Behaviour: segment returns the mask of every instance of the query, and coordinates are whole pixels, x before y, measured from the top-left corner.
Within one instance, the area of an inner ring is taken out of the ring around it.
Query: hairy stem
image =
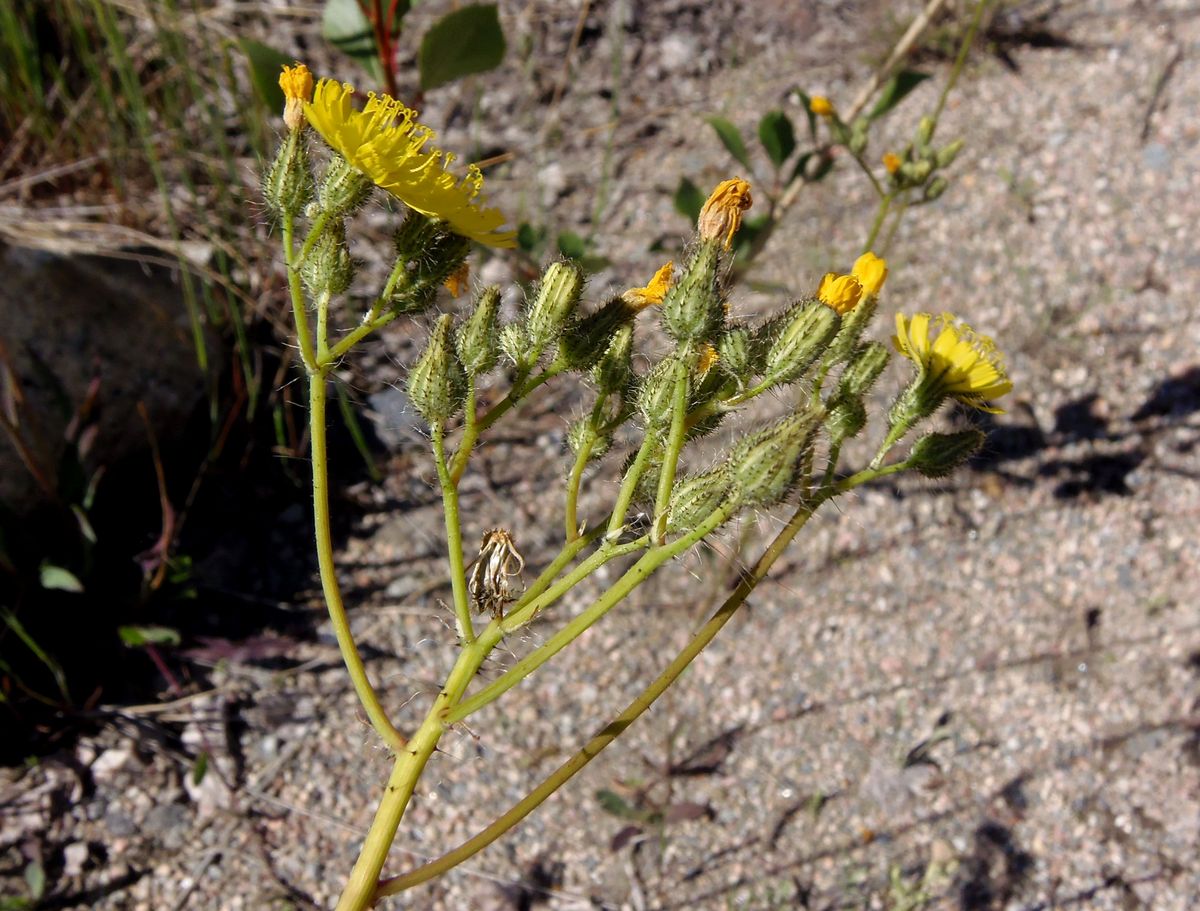
[[[432,439],[435,461],[442,497],[446,532],[447,552],[458,632],[464,642],[471,643],[475,638],[467,590],[460,523],[457,486],[449,472],[445,453],[443,425],[439,422],[432,427]]]

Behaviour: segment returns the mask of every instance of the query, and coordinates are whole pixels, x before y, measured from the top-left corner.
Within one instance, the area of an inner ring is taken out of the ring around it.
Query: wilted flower
[[[741,178],[731,178],[722,182],[715,188],[702,209],[698,221],[698,230],[701,238],[705,240],[720,240],[727,251],[732,243],[733,237],[741,225],[743,213],[752,206],[751,185]]]

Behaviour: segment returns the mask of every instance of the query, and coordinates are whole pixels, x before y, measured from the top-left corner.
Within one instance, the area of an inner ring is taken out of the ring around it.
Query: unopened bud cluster
[[[964,140],[958,139],[938,148],[932,144],[935,122],[929,117],[924,117],[919,123],[912,142],[902,153],[888,152],[882,158],[893,187],[898,191],[919,190],[918,202],[931,202],[940,197],[948,186],[947,178],[940,173],[951,166],[964,146]]]

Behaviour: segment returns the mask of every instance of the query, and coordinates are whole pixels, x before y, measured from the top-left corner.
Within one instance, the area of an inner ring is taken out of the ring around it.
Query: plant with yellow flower
[[[396,758],[386,788],[337,908],[360,911],[442,873],[486,847],[544,801],[643,713],[717,635],[813,514],[828,502],[878,477],[909,469],[940,476],[964,461],[979,444],[978,434],[926,434],[900,459],[883,464],[906,435],[950,397],[983,409],[1012,388],[994,345],[950,317],[898,317],[895,345],[917,367],[912,382],[893,399],[884,436],[868,469],[840,472],[841,445],[866,431],[873,402],[868,395],[889,361],[888,349],[865,338],[887,279],[887,262],[868,251],[845,273],[830,273],[807,295],[753,326],[737,318],[730,296],[731,265],[753,198],[750,182],[734,177],[719,183],[698,210],[694,235],[679,264],[666,262],[646,283],[588,305],[580,266],[567,260],[550,263],[516,315],[505,317],[499,287],[479,288],[469,311],[429,316],[429,340],[407,371],[406,393],[429,427],[430,454],[442,497],[446,563],[455,623],[446,645],[455,658],[418,727],[401,733],[384,704],[399,705],[402,695],[379,692],[369,679],[346,617],[331,538],[325,415],[329,374],[359,343],[399,316],[434,312],[443,286],[456,296],[470,283],[466,263],[472,241],[501,249],[513,243],[501,210],[487,205],[478,168],[457,177],[414,111],[388,96],[370,95],[359,109],[351,87],[313,77],[299,64],[283,73],[287,133],[263,183],[264,195],[280,223],[300,360],[307,377],[316,550],[323,592],[346,668],[370,723]],[[568,647],[650,578],[749,509],[789,509],[784,527],[706,624],[632,703],[545,781],[461,846],[401,876],[384,877],[384,867],[412,794],[448,727],[470,721]],[[494,427],[542,386],[573,375],[588,384],[591,404],[570,425],[571,463],[563,491],[562,547],[533,578],[512,531],[498,525],[504,516],[462,516],[458,486]],[[386,278],[350,326],[335,326],[333,300],[350,293],[358,280],[351,251],[355,214],[382,190],[408,208],[395,233],[395,259]],[[698,456],[693,443],[769,391],[790,402],[783,417],[764,425],[741,427],[716,458]],[[580,505],[588,469],[615,449],[625,449],[618,487],[602,507]],[[606,582],[583,611],[565,616],[563,597],[586,580]],[[507,669],[486,681],[478,671],[499,647],[523,651]],[[465,522],[485,530],[476,555],[463,543]],[[668,348],[642,345],[650,320],[657,321]],[[504,382],[507,390],[481,409],[479,389]],[[536,622],[541,627],[538,646],[521,632]]]

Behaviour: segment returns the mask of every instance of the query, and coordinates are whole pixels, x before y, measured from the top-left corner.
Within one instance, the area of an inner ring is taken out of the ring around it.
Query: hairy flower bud
[[[272,210],[279,216],[288,215],[295,217],[301,214],[313,197],[314,182],[309,161],[307,140],[301,130],[291,130],[282,143],[272,164],[264,177],[262,190],[265,198]]]
[[[644,417],[648,427],[658,429],[670,423],[673,409],[677,366],[682,363],[678,355],[666,358],[654,367],[642,380],[637,393],[636,405]],[[691,378],[689,372],[687,381],[689,386],[689,400],[691,389]]]
[[[932,117],[928,116],[923,116],[919,122],[915,138],[915,142],[919,152],[923,153],[930,143],[932,139],[936,124]]]
[[[730,327],[718,340],[716,347],[718,356],[717,367],[727,377],[735,381],[740,388],[746,386],[753,373],[752,360],[752,346],[750,332],[743,326]]]
[[[526,312],[526,326],[531,346],[531,363],[557,337],[574,312],[583,290],[584,277],[582,269],[575,262],[559,261],[551,264],[544,272],[535,295]]]
[[[849,313],[843,317],[841,326],[830,345],[825,355],[824,362],[829,368],[851,358],[855,353],[863,332],[874,316],[878,307],[878,296],[866,297]]]
[[[832,444],[841,445],[845,440],[856,436],[865,426],[867,419],[866,411],[861,399],[840,399],[830,408],[825,419],[825,423]]]
[[[662,304],[662,319],[668,334],[678,342],[704,341],[713,335],[724,319],[724,305],[719,293],[717,280],[718,244],[714,240],[700,244],[679,281],[667,291]]]
[[[676,481],[669,501],[667,527],[669,531],[691,530],[706,519],[727,500],[730,494],[731,482],[727,467],[723,466],[702,474],[687,476]]]
[[[871,341],[855,350],[841,376],[837,396],[843,399],[861,399],[872,387],[890,360],[890,353],[885,346],[877,342]]]
[[[939,169],[949,167],[955,160],[963,148],[965,144],[964,140],[960,138],[942,147],[936,154],[935,162]]]
[[[426,349],[409,371],[407,387],[409,397],[419,412],[431,425],[445,422],[455,415],[462,406],[465,397],[466,377],[454,351],[453,338],[453,317],[445,313],[439,319],[431,333]]]
[[[930,433],[920,438],[914,444],[907,461],[918,472],[928,478],[941,478],[947,476],[964,463],[982,447],[986,438],[985,434],[977,428],[950,434]]]
[[[909,186],[916,186],[924,183],[932,172],[933,166],[930,161],[923,159],[904,163],[901,167],[899,173],[905,183]]]
[[[333,153],[325,169],[318,187],[317,197],[320,210],[329,215],[343,217],[352,213],[365,203],[371,192],[373,185],[369,177],[358,170],[339,154]]]
[[[728,463],[734,483],[734,495],[739,506],[770,506],[783,500],[797,483],[802,459],[812,442],[819,420],[819,412],[807,409],[788,416],[763,430],[744,438],[735,445],[730,454]]]
[[[574,320],[565,327],[560,336],[555,363],[568,369],[587,370],[596,364],[608,348],[617,332],[625,325],[632,321],[637,311],[629,305],[624,297],[617,297],[606,302],[599,310],[585,317]]]
[[[492,286],[483,290],[476,300],[474,311],[458,330],[455,336],[455,344],[458,357],[468,376],[477,376],[492,370],[498,359],[498,344],[497,319],[501,300],[499,288]]]
[[[601,435],[593,424],[589,415],[573,421],[568,429],[567,442],[572,452],[577,454],[586,448],[589,454],[587,459],[596,460],[603,457],[611,447],[612,441],[611,434]]]
[[[346,239],[344,220],[336,219],[326,223],[300,268],[301,277],[310,294],[315,297],[323,294],[336,295],[345,291],[351,283],[355,270]]]
[[[944,193],[948,186],[948,182],[946,178],[940,175],[933,178],[924,189],[923,197],[925,201],[931,202],[939,198]]]
[[[632,375],[632,349],[633,327],[628,324],[617,330],[611,339],[608,348],[592,370],[592,376],[598,387],[601,394],[613,394],[624,391]]]
[[[524,326],[517,324],[511,324],[501,327],[499,335],[499,349],[515,366],[531,366],[526,360],[529,353],[530,345]]]
[[[773,384],[790,383],[800,378],[826,349],[841,324],[841,318],[834,310],[817,301],[798,301],[781,315],[763,326],[755,335],[755,341],[762,351],[762,374]]]

